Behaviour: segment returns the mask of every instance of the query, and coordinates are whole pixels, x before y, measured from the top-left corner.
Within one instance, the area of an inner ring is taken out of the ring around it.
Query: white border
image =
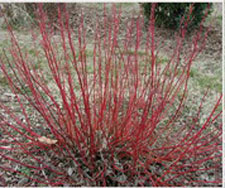
[[[224,72],[225,66],[225,62],[224,64],[225,56],[225,51],[224,47],[225,43],[225,25],[224,27],[225,21],[225,4],[223,0],[222,5],[222,44],[222,72],[223,80],[222,78],[223,90],[223,97],[222,104],[223,114],[222,118],[223,122],[222,133],[223,133],[222,138],[223,153],[222,158],[222,160],[223,158],[222,163],[223,161],[222,168],[223,173],[222,180],[223,178],[222,187],[225,187],[225,166],[224,168],[225,162],[225,157],[224,153],[225,149],[225,132],[224,134],[225,126],[224,128],[225,122],[225,96],[224,98],[225,92],[225,70]]]
[[[45,2],[52,3],[63,3],[61,2],[70,3],[74,3],[78,2],[83,3],[114,3],[112,2],[119,3],[129,3],[146,2],[189,2],[204,3],[208,2],[217,3],[221,3],[224,1],[222,0],[190,0],[186,1],[182,0],[108,0],[110,1],[104,0],[70,0],[32,0],[0,0],[0,3],[21,3],[36,2],[40,2],[47,3]]]
[[[223,125],[222,145],[223,151],[222,159],[223,163],[222,167],[223,173],[223,178],[222,187],[225,187],[225,166],[224,168],[225,162],[225,126],[224,128],[225,122],[225,96],[224,98],[225,92],[225,62],[224,64],[225,56],[225,51],[224,47],[225,43],[225,5],[224,0],[194,0],[190,1],[174,0],[129,0],[109,0],[111,1],[103,0],[96,0],[98,1],[92,0],[32,0],[0,0],[0,3],[21,3],[36,2],[40,2],[47,3],[45,2],[58,3],[64,2],[67,3],[74,3],[78,2],[83,3],[126,3],[147,2],[197,2],[202,3],[207,2],[218,3],[222,3],[222,74],[223,96],[222,105],[223,113],[222,117]]]

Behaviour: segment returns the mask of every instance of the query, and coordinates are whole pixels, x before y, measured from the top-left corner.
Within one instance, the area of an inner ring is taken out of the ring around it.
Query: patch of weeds
[[[7,87],[8,85],[8,81],[6,77],[0,77],[0,86],[3,87]]]
[[[28,52],[29,54],[35,57],[36,55],[35,50],[33,49],[29,49]]]
[[[222,90],[222,84],[220,82],[220,77],[218,76],[210,76],[204,75],[200,73],[199,72],[196,68],[192,68],[190,72],[190,77],[194,79],[194,82],[198,84],[202,89],[209,88],[218,92],[221,92]]]
[[[222,25],[222,20],[223,16],[221,15],[220,15],[216,17],[218,24]]]
[[[190,77],[192,77],[192,78],[197,76],[198,74],[198,70],[196,68],[192,68],[190,71]]]
[[[131,50],[126,50],[128,51],[123,51],[121,52],[125,55],[135,55],[135,51]],[[147,55],[145,51],[137,51],[137,55],[142,56]],[[122,53],[118,51],[119,52],[115,52],[118,54]]]
[[[92,66],[87,66],[87,72],[89,73],[93,73],[94,71]]]
[[[30,176],[31,172],[30,169],[24,166],[20,168],[19,167],[18,171],[28,176]]]
[[[163,65],[169,62],[169,59],[165,57],[157,57],[156,62],[156,64],[162,64]],[[139,65],[141,71],[144,71],[146,67],[147,68],[150,68],[151,70],[151,63],[146,64],[146,62],[145,61],[141,61]],[[168,76],[171,74],[167,71],[166,74]],[[148,61],[151,62],[151,58],[150,60],[151,56]]]
[[[25,95],[32,95],[32,91],[31,90],[28,86],[23,86],[25,87],[22,87],[20,92],[18,93],[21,93]]]
[[[164,64],[169,62],[169,59],[165,57],[161,57],[157,59],[156,62],[157,63]]]
[[[85,53],[86,57],[93,57],[93,52],[90,50],[85,50]]]
[[[138,3],[130,3],[126,2],[124,3],[119,3],[116,5],[121,6],[125,8],[126,7],[131,7],[135,5],[136,4]]]
[[[218,24],[221,26],[222,26],[222,15],[214,16],[213,17],[212,15],[208,17],[207,16],[206,21],[205,25],[207,26],[213,24],[211,23]]]
[[[12,130],[11,133],[12,136],[16,136],[20,134],[16,131]]]
[[[216,108],[216,112],[218,112],[222,111],[222,105],[219,105],[217,109]]]
[[[3,40],[0,44],[0,48],[2,48],[0,49],[7,48],[10,46],[9,40],[5,40],[7,39]]]
[[[216,76],[214,77],[206,76],[200,76],[196,78],[197,81],[200,87],[205,88],[209,88],[217,91],[220,92],[222,91],[222,84],[217,81],[221,80]]]
[[[46,187],[46,185],[44,184],[38,183],[38,185],[36,186],[41,187]]]
[[[40,91],[41,96],[47,101],[48,101],[49,97],[48,96],[44,91]]]

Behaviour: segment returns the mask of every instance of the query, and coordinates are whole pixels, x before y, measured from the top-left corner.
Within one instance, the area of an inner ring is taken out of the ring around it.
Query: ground
[[[215,9],[213,13],[207,21],[207,24],[211,26],[205,49],[196,60],[191,70],[191,79],[189,85],[190,88],[189,93],[190,97],[187,105],[191,105],[193,106],[200,102],[201,98],[198,96],[203,96],[204,91],[209,87],[210,91],[205,104],[206,108],[205,109],[207,114],[215,100],[215,96],[222,92],[222,15],[221,4],[215,3],[214,9]],[[85,16],[85,25],[87,28],[87,39],[93,35],[96,21],[97,18],[101,22],[104,14],[102,5],[98,4],[77,4],[71,12],[73,16],[71,21],[74,28],[78,27],[80,12],[81,9]],[[26,178],[21,179],[17,176],[9,173],[5,174],[0,172],[0,185],[21,186],[32,186]],[[121,22],[124,23],[130,18],[142,11],[138,3],[122,3],[122,11]],[[7,84],[0,71],[0,101],[9,105],[12,104],[15,96],[11,93],[7,87]],[[169,46],[174,46],[174,38],[172,38],[174,32],[168,29],[156,28],[157,30],[156,39],[164,41]],[[28,34],[27,36],[28,31],[23,30],[15,32],[22,44],[29,48],[30,38]],[[6,30],[0,31],[0,49],[6,48],[9,44],[9,42]],[[161,55],[162,59],[166,59],[168,54],[170,53],[170,48],[161,49]],[[90,56],[93,55],[91,50],[92,46],[89,46],[90,50],[88,51]],[[205,179],[210,179],[209,175],[205,174]],[[124,24],[120,24],[125,28],[121,28],[121,30],[125,30],[126,28]],[[111,11],[111,6],[107,6],[108,11]],[[3,165],[9,165],[6,160]],[[190,38],[195,31],[189,35]],[[19,155],[22,161],[23,156]],[[0,138],[4,136],[0,133]],[[18,106],[13,107],[18,109]],[[97,13],[99,16],[95,16]]]

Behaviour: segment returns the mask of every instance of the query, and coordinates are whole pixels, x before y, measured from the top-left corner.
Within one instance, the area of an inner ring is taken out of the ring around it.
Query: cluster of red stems
[[[176,35],[176,45],[166,64],[160,62],[159,53],[162,46],[155,39],[155,23],[154,10],[157,5],[153,4],[147,32],[145,28],[143,16],[127,21],[125,37],[119,40],[121,10],[120,12],[113,6],[110,20],[105,7],[104,18],[104,24],[97,20],[93,43],[93,57],[87,57],[86,51],[87,43],[83,14],[77,33],[70,26],[68,13],[58,8],[58,26],[60,33],[60,40],[54,40],[54,33],[51,25],[47,23],[47,18],[41,4],[38,4],[37,14],[41,40],[32,32],[33,45],[41,45],[42,52],[36,49],[35,56],[39,59],[46,58],[46,65],[49,72],[48,76],[33,63],[29,53],[23,52],[10,26],[7,27],[11,37],[10,58],[6,55],[0,58],[2,72],[7,80],[19,106],[24,119],[12,108],[1,102],[0,127],[1,134],[8,135],[8,140],[0,138],[0,158],[31,170],[29,175],[17,168],[1,165],[1,169],[19,174],[28,178],[33,182],[53,186],[66,184],[71,185],[80,185],[79,180],[84,180],[83,185],[117,185],[129,185],[138,181],[137,185],[162,186],[170,186],[220,184],[222,181],[219,175],[212,180],[202,179],[200,174],[208,172],[221,168],[221,145],[222,123],[215,127],[215,122],[221,117],[222,111],[217,110],[221,103],[222,94],[203,124],[199,124],[204,97],[195,116],[189,122],[183,123],[179,121],[182,116],[187,96],[191,67],[195,58],[204,48],[208,32],[203,26],[207,12],[192,40],[190,47],[180,59],[191,16],[192,8],[191,6],[188,15],[182,18],[180,28]],[[37,113],[42,122],[39,126],[30,119],[30,107],[33,113]],[[22,154],[26,154],[27,160],[23,162],[15,157]],[[57,157],[70,164],[69,166],[60,166]],[[75,178],[67,171],[70,166],[79,178]],[[49,75],[54,83],[54,90],[48,85]],[[93,73],[87,73],[90,65],[93,69]],[[125,179],[117,179],[122,174],[126,175]],[[140,49],[146,50],[144,55],[140,55]],[[24,92],[24,88],[28,88],[30,92]],[[37,131],[36,125],[42,130]],[[100,32],[100,26],[105,28]],[[145,31],[147,35],[143,38]]]

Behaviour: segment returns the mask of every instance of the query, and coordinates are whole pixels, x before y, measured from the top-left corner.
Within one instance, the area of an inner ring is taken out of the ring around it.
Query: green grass
[[[198,85],[202,89],[206,89],[208,88],[217,92],[222,92],[222,84],[220,80],[221,80],[221,79],[220,75],[216,75],[212,76],[204,75],[203,73],[199,72],[200,71],[196,68],[192,68],[190,72],[190,77],[194,79],[194,83]]]
[[[3,77],[0,77],[0,86],[3,87],[7,87],[8,86],[8,82],[7,78]]]
[[[220,79],[219,75],[211,76],[205,75],[198,70],[198,69],[193,67],[190,72],[190,76],[198,86],[203,89],[209,88],[218,92],[222,92],[222,84],[220,83]],[[52,76],[50,75],[49,74],[47,62],[46,58],[44,57],[44,53],[43,55],[39,55],[39,57],[35,57],[36,53],[37,50],[39,51],[42,49],[35,49],[29,45],[25,45],[23,42],[21,48],[23,52],[27,52],[29,55],[29,59],[34,65],[36,70],[45,71],[46,71],[46,81],[47,83],[51,81],[52,81]],[[91,45],[85,50],[85,54],[87,58],[88,63],[87,68],[88,73],[91,74],[93,73],[92,61],[93,55],[93,46]],[[169,63],[169,59],[166,57],[162,57],[162,56],[157,59],[156,63],[163,64]],[[0,48],[5,48],[9,47],[10,43],[9,40],[3,40],[0,44]],[[7,80],[3,77],[0,80],[0,85],[3,86],[7,86],[8,84]],[[132,50],[129,50],[131,51],[123,51],[122,53],[125,55],[134,55],[136,51]],[[145,51],[144,50],[140,50],[136,52],[138,56],[145,56],[147,55]],[[60,47],[59,52],[62,52],[62,53],[58,54],[59,60],[63,55],[63,50]],[[122,3],[123,6],[133,6],[133,3]],[[142,70],[144,65],[145,65],[145,62],[140,62],[140,70]],[[30,95],[30,93],[29,89],[25,89],[24,92],[29,93]],[[218,19],[221,20],[223,16],[218,16]],[[13,60],[12,59],[9,54],[9,60]],[[77,53],[77,59],[80,53]],[[118,52],[117,50],[118,55],[120,54],[119,50]],[[169,73],[165,73],[169,75],[166,76],[170,76]],[[8,54],[8,52],[6,49],[6,53]],[[150,56],[149,58],[149,63],[150,61]],[[71,55],[72,57],[72,54],[68,54]]]
[[[0,42],[0,49],[3,50],[1,49],[6,48],[10,46],[10,41],[7,39],[3,40]]]
[[[190,73],[190,77],[194,78],[195,77],[199,75],[197,74],[199,74],[197,69],[195,68],[191,68]]]
[[[223,17],[224,16],[221,15],[217,16],[216,20],[217,18],[217,23],[222,26],[222,19]]]
[[[219,83],[220,78],[219,80],[218,76],[201,76],[197,78],[196,79],[201,88],[209,88],[218,92],[222,92],[222,83]]]
[[[32,175],[31,174],[31,172],[30,168],[28,168],[24,166],[20,168],[19,167],[18,171],[28,176]]]
[[[222,22],[223,15],[222,17],[222,15],[218,15],[220,16],[217,16],[217,20],[220,22]]]

